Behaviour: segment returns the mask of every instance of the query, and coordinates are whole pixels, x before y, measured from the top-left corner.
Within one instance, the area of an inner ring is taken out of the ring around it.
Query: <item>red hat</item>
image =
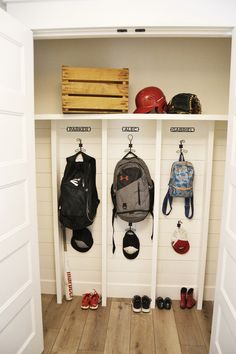
[[[174,242],[172,242],[172,246],[175,251],[180,254],[184,254],[188,252],[190,248],[190,245],[188,240],[177,240]]]
[[[186,231],[182,228],[180,228],[180,224],[178,222],[177,228],[174,233],[171,243],[173,248],[176,252],[180,254],[184,254],[188,252],[190,248],[190,245],[188,240]]]

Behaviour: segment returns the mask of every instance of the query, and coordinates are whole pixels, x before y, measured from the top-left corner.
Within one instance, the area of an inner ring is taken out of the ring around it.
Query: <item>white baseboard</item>
[[[146,284],[132,284],[132,287],[130,284],[116,283],[108,283],[107,288],[107,296],[110,297],[131,298],[136,294],[141,296],[146,295],[150,296],[150,286]],[[177,285],[163,285],[161,284],[157,286],[156,292],[156,296],[167,297],[167,296],[174,300],[180,300],[180,292],[181,286]],[[90,292],[94,289],[99,292],[101,292],[101,283],[82,283],[73,281],[73,294],[78,296],[88,292]],[[42,279],[41,282],[41,292],[44,294],[56,294],[56,286],[55,281]],[[206,286],[204,292],[204,300],[213,301],[214,297],[215,287],[211,286]],[[197,297],[197,286],[193,284],[188,286],[188,288],[193,287],[195,291],[195,297]]]
[[[56,294],[56,282],[52,280],[42,279],[41,280],[41,293],[44,294]]]
[[[204,300],[209,301],[214,301],[215,295],[215,287],[213,286],[206,286],[204,289]]]

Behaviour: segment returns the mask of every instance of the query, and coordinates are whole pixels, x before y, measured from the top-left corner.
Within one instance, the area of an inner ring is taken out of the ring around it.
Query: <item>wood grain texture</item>
[[[210,338],[209,331],[212,313],[212,302],[204,302],[203,311],[198,311],[194,308],[191,310],[181,310],[177,301],[173,301],[173,307],[170,311],[164,310],[160,310],[156,308],[149,313],[133,313],[130,299],[117,298],[109,299],[107,307],[99,307],[97,311],[87,310],[81,310],[81,297],[76,297],[71,301],[57,306],[55,296],[49,295],[42,295],[42,307],[44,327],[44,354],[152,354],[204,354],[208,353],[209,344]]]
[[[211,332],[212,319],[213,309],[213,302],[209,301],[204,301],[202,311],[195,310],[198,323],[200,327],[205,346],[207,350],[207,352],[209,352],[209,348]]]
[[[71,113],[88,112],[92,113],[98,111],[103,113],[108,112],[128,112],[128,85],[129,69],[121,69],[73,67],[62,66],[62,107],[63,113]]]
[[[182,353],[183,354],[207,354],[208,352],[204,346],[187,346],[183,345],[182,347],[181,345]]]
[[[59,332],[59,329],[45,328],[43,332],[44,334],[44,349],[43,354],[48,354],[52,353],[53,346],[55,342]]]
[[[130,323],[131,313],[130,309],[131,305],[124,302],[112,302],[109,321],[108,325],[107,336],[105,345],[104,354],[120,354],[129,353],[130,333]]]
[[[146,354],[155,353],[155,349],[154,334],[152,319],[152,312],[148,313],[137,313],[131,312],[131,320],[130,343],[130,349],[129,353],[132,354],[141,354],[139,353]]]
[[[184,310],[179,307],[179,303],[178,301],[174,301],[173,303],[173,307],[175,319],[177,327],[179,339],[181,345],[191,346],[195,346],[199,345],[204,346],[204,342],[202,334],[197,319],[196,313],[194,308],[190,309],[184,309]]]
[[[81,297],[75,297],[70,304],[70,306],[67,312],[60,330],[54,345],[53,346],[51,353],[69,354],[73,354],[77,353],[77,352],[82,335],[84,327],[88,314],[88,310],[82,310],[80,306],[81,304]]]
[[[67,80],[88,81],[100,81],[121,82],[126,81],[128,80],[129,70],[128,68],[107,68],[85,67],[76,67],[62,66],[62,76],[63,80]]]
[[[78,354],[82,351],[99,351],[103,352],[105,345],[106,340],[108,323],[110,314],[111,300],[112,299],[108,299],[106,307],[99,307],[97,311],[89,311],[88,314],[80,344]]]
[[[76,353],[79,354],[103,354],[103,350],[102,352],[94,351],[82,351],[84,350],[80,351],[80,350]]]
[[[177,354],[181,354],[181,349],[179,341],[178,333],[176,325],[175,320],[173,309],[169,311],[161,310],[157,309],[153,311],[153,323],[154,327],[155,343],[156,353],[164,354],[165,353],[170,354],[174,353]]]
[[[62,83],[62,90],[63,94],[73,94],[80,95],[84,94],[88,95],[111,96],[128,96],[128,84],[124,84],[120,85],[120,84],[105,83],[101,83],[79,82],[69,82],[67,83]]]
[[[117,111],[128,110],[128,102],[126,98],[122,97],[110,97],[102,96],[104,97],[86,96],[75,96],[63,95],[62,100],[63,111],[65,109],[66,109],[74,111],[91,110]]]
[[[50,306],[47,307],[43,315],[44,315],[44,328],[56,329],[60,329],[62,325],[66,315],[68,308],[70,305],[70,303],[63,300],[62,304],[57,304],[56,302],[56,298],[55,295],[50,303]]]
[[[49,294],[42,294],[41,298],[42,304],[42,308],[43,314],[44,314],[48,307],[54,296],[55,295]]]

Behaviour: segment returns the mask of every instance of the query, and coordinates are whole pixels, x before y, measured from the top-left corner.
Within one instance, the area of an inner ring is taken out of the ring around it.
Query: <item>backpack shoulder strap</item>
[[[194,214],[194,210],[193,195],[192,197],[186,198],[185,199],[185,215],[188,219],[192,219],[192,218]]]
[[[116,215],[117,210],[116,205],[116,198],[113,187],[113,185],[112,183],[111,190],[111,196],[113,204],[112,215],[112,239],[113,247],[112,251],[114,255],[114,253],[116,248],[115,244],[114,235],[115,230],[114,227],[114,221],[117,214]]]
[[[172,210],[172,206],[173,198],[170,194],[168,188],[168,190],[165,197],[163,201],[162,210],[162,211],[164,215],[168,215],[170,214]],[[169,209],[170,209],[167,213],[168,203],[169,205]]]

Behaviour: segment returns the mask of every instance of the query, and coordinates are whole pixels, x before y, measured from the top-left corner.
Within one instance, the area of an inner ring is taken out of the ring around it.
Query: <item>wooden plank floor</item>
[[[44,344],[45,348],[43,354],[161,354],[207,354],[209,350],[211,323],[213,307],[212,302],[204,302],[203,311],[198,311],[194,308],[190,310],[184,310],[180,309],[178,301],[174,301],[171,311],[157,309],[153,310],[149,313],[134,313],[131,308],[131,299],[108,299],[108,303],[106,307],[100,307],[96,310],[82,310],[80,307],[81,301],[81,297],[74,297],[71,302],[64,301],[61,306],[56,304],[56,297],[53,295],[42,295],[43,320],[44,332]]]

